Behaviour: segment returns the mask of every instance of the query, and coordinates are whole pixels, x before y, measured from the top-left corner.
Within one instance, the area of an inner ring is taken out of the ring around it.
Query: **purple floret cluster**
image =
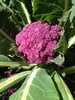
[[[19,34],[17,34],[16,39],[16,45],[17,43],[19,53],[21,53],[24,57],[25,58],[27,63],[31,64],[36,63],[36,64],[45,63],[49,63],[52,58],[53,60],[53,58],[55,51],[54,53],[53,49],[56,45],[59,39],[61,34],[60,35],[61,31],[61,28],[57,25],[51,25],[46,22],[45,23],[40,21],[35,21],[37,22],[34,22],[30,24],[25,25],[25,26]]]

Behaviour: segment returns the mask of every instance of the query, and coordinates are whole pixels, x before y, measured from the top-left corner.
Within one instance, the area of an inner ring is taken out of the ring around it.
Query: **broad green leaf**
[[[5,39],[1,39],[4,41],[0,41],[0,54],[4,55],[8,55],[9,50],[10,46],[10,40],[9,42],[6,38],[6,41]]]
[[[0,67],[7,67],[16,68],[20,66],[21,64],[17,62],[1,62],[0,60]]]
[[[0,62],[0,67],[10,67],[12,69],[20,67],[21,68],[26,69],[26,70],[31,68],[37,65],[38,64],[29,64],[21,62],[11,62],[5,61],[7,62],[3,61],[5,62],[1,61]]]
[[[0,63],[2,61],[6,62],[10,62],[12,60],[10,58],[4,55],[0,55]]]
[[[49,61],[56,63],[54,64],[61,65],[65,60],[65,59],[63,55],[59,54],[57,57],[52,60]]]
[[[29,71],[26,71],[19,73],[11,76],[11,77],[0,80],[0,93],[13,86],[16,84],[17,84],[21,81],[26,78],[26,76],[31,72]]]
[[[75,44],[75,35],[69,39],[68,44],[68,48],[74,44]]]
[[[30,15],[27,8],[26,7],[25,2],[19,1],[21,2],[18,1],[16,5],[17,11],[19,15],[22,20],[22,24],[24,25],[28,23],[31,23]]]
[[[54,49],[55,50],[60,53],[63,54],[65,54],[67,49],[67,45],[68,45],[64,34],[63,34],[60,39],[58,43]]]
[[[27,64],[23,66],[20,67],[24,69],[29,69],[35,66],[37,66],[37,64]]]
[[[75,26],[75,6],[72,6],[71,11],[70,17],[68,18],[70,18],[70,22]]]
[[[70,91],[69,90],[67,86],[60,76],[55,72],[52,76],[52,80],[53,79],[56,86],[57,86],[57,90],[59,91],[60,99],[61,100],[74,100],[72,96]]]
[[[50,0],[32,0],[33,11],[33,15],[36,19],[44,21],[46,21],[50,22],[52,20],[54,21],[55,20],[59,18],[61,18],[58,16],[61,16],[63,12],[64,4],[64,0],[52,0],[54,1]],[[53,20],[53,19],[54,19],[54,20]]]
[[[59,23],[60,21],[59,25],[63,27],[65,26],[65,24],[67,21],[69,17],[71,10],[71,9],[67,11],[66,12],[61,18],[58,19]]]
[[[75,34],[75,28],[70,28],[68,32],[67,31],[65,38],[66,36],[66,38],[69,43],[70,38],[74,36]],[[68,31],[68,28],[67,29]]]
[[[2,2],[2,0],[0,2],[0,3],[4,9],[9,11],[9,12],[13,13],[13,12],[6,4]]]
[[[17,34],[20,28],[21,28],[18,18],[19,17],[15,15],[18,13],[15,13],[14,8],[13,6],[13,10],[10,6],[10,5],[9,1],[11,0],[7,1],[7,2],[6,4],[5,0],[4,1],[4,2],[1,0],[0,3],[1,7],[3,7],[3,9],[0,13],[0,23],[1,21],[0,26],[7,34],[11,34],[11,36],[12,38],[12,35],[16,35],[16,32]],[[14,4],[15,4],[15,3],[14,2]],[[12,34],[13,33],[15,34]]]
[[[19,22],[17,16],[15,15],[15,12],[18,13],[18,15],[21,18],[22,21],[21,23],[24,25],[25,25],[26,23],[31,23],[30,15],[27,8],[27,9],[24,1],[19,1],[19,0],[17,0],[15,1],[15,0],[12,1],[11,0],[9,1],[9,6],[7,4],[1,1],[1,4],[3,6],[4,9],[12,13],[12,17],[13,19],[16,23],[19,24]],[[10,7],[13,6],[13,9]],[[16,11],[14,12],[14,10]],[[16,9],[16,8],[18,8]],[[15,9],[14,9],[15,8]]]
[[[10,12],[11,15],[9,16],[12,16],[14,23],[16,23],[18,26],[19,24],[18,18],[15,16],[15,12],[5,3],[1,1],[0,3],[3,8],[6,12]],[[7,15],[7,14],[6,13],[6,15]],[[7,17],[7,19],[8,19],[8,18]],[[10,22],[10,21],[9,20],[9,22]]]
[[[75,5],[75,0],[72,0],[72,4]]]
[[[52,81],[51,77],[47,74],[46,70],[41,68],[35,68],[32,72],[27,78],[18,91],[17,91],[9,97],[9,100],[59,100],[60,97],[58,96],[58,92],[57,92],[53,82]]]

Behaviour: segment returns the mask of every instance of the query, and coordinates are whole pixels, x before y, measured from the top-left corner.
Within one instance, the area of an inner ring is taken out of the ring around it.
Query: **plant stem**
[[[59,74],[61,74],[65,72],[67,74],[65,75],[74,74],[75,72],[75,66],[70,66],[72,67],[65,68],[61,70],[58,71]]]
[[[16,42],[10,37],[1,29],[0,28],[0,33],[1,33],[10,41],[14,43]]]
[[[63,12],[63,16],[65,14],[68,9],[68,0],[65,0],[65,6]]]
[[[31,23],[31,20],[29,16],[30,16],[27,9],[26,8],[23,2],[20,1],[21,6],[26,16],[28,23]]]
[[[68,14],[67,12],[68,8],[68,0],[65,0],[65,4],[63,12],[62,18],[66,17],[65,14],[67,14],[69,15],[70,10],[69,12],[68,10]],[[68,17],[67,17],[65,22],[64,22],[62,27],[64,28],[66,24]]]

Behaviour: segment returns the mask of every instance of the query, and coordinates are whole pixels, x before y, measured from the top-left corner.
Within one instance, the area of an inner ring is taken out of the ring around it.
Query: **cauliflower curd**
[[[30,24],[25,25],[21,32],[20,33],[16,35],[16,45],[17,43],[19,53],[21,53],[25,58],[27,63],[31,64],[35,63],[39,64],[42,63],[46,63],[50,62],[51,58],[52,60],[55,52],[54,53],[53,49],[56,45],[60,37],[61,28],[57,25],[51,25],[46,22],[37,21],[35,22],[34,22]]]

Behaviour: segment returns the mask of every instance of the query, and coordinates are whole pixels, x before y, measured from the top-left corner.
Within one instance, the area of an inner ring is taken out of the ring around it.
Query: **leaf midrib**
[[[22,99],[22,100],[26,100],[26,98],[28,94],[29,89],[34,78],[37,73],[40,69],[40,68],[36,69],[35,69],[32,74],[31,74],[29,79],[28,80],[28,81],[23,92]]]

